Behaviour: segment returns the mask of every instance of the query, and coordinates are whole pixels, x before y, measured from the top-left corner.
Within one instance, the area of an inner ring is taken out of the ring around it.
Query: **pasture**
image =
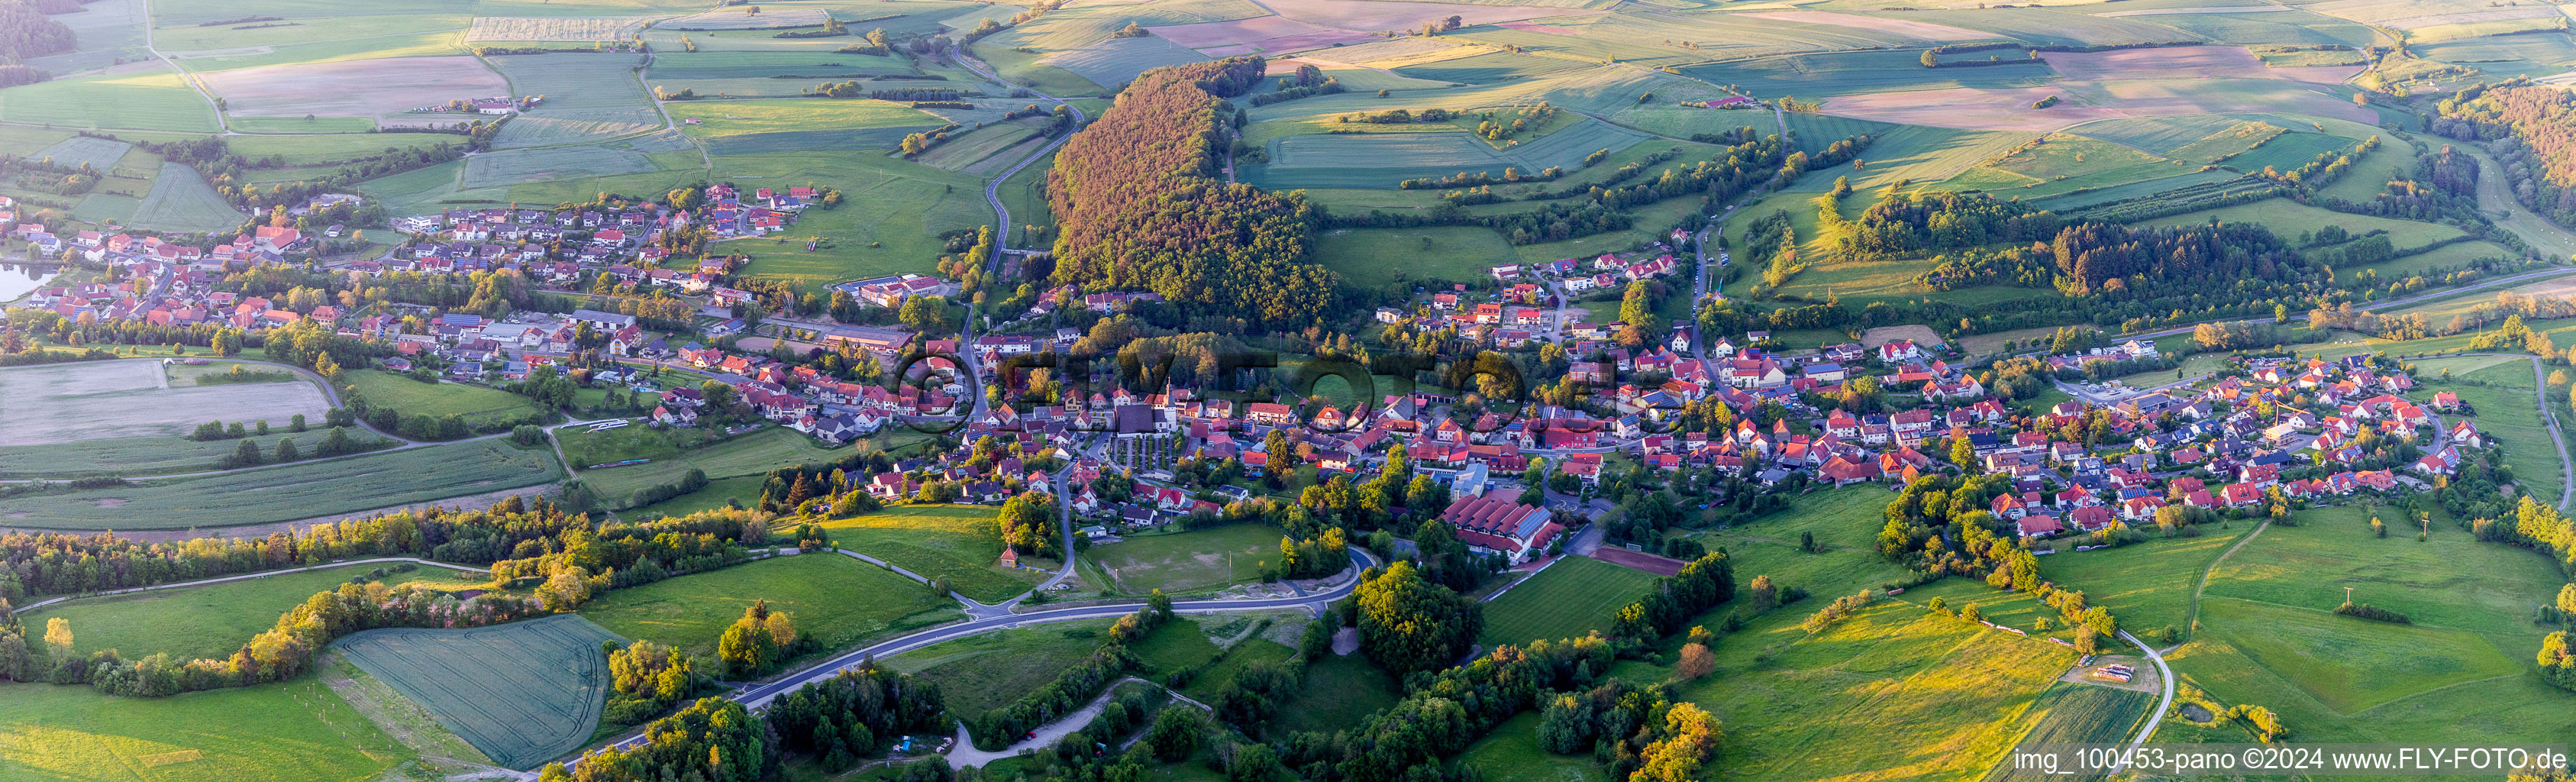
[[[822,650],[841,649],[900,632],[940,624],[959,617],[955,603],[904,577],[837,553],[824,552],[766,559],[609,592],[581,608],[580,616],[625,638],[667,644],[702,659],[713,659],[720,635],[757,600],[766,600],[772,611],[792,612],[798,633],[815,638]]]
[[[691,468],[700,469],[711,479],[763,474],[771,469],[827,461],[837,455],[804,435],[779,426],[751,432],[645,464],[581,471],[578,477],[612,505],[624,503],[640,489],[679,482]]]
[[[336,694],[307,678],[240,688],[228,688],[157,698],[125,698],[105,695],[88,686],[0,683],[0,701],[10,705],[0,712],[0,777],[28,780],[151,780],[155,782],[238,782],[242,780],[310,780],[314,782],[368,782],[412,759],[416,755],[349,708]]]
[[[181,529],[281,522],[526,487],[563,478],[550,451],[517,449],[496,439],[423,447],[209,476],[142,482],[113,487],[32,494],[14,498],[0,514],[0,523],[33,528],[84,530]]]
[[[650,131],[665,125],[662,115],[654,107],[635,71],[643,64],[640,55],[605,53],[559,53],[497,57],[490,60],[508,81],[510,95],[544,95],[545,102],[511,119],[495,139],[496,148],[504,149],[600,140]]]
[[[448,382],[424,383],[402,375],[378,370],[344,370],[340,377],[343,392],[366,400],[371,407],[387,407],[397,410],[405,417],[460,415],[470,424],[485,424],[519,419],[546,412],[540,404],[528,397],[486,387]]]
[[[2202,526],[2200,537],[2165,538],[2116,548],[2082,552],[2062,550],[2038,559],[2043,576],[2063,587],[2085,592],[2089,604],[2106,607],[2123,626],[2142,632],[2169,627],[2189,631],[2190,615],[2200,578],[2220,554],[2254,528],[2251,521],[2235,521],[2224,529],[2215,524]]]
[[[0,122],[75,128],[160,130],[210,133],[220,130],[214,109],[205,98],[184,83],[178,73],[165,69],[146,69],[120,73],[70,77],[0,90]]]
[[[1036,625],[965,637],[883,658],[879,663],[892,670],[926,678],[939,686],[950,714],[969,718],[1012,702],[1023,694],[1045,685],[1065,670],[1087,658],[1105,638],[1104,633],[1113,620],[1103,619]]]
[[[601,643],[617,637],[578,616],[557,616],[469,629],[400,628],[372,630],[344,637],[331,645],[349,661],[435,716],[440,724],[500,765],[523,769],[576,749],[591,737],[612,682]]]
[[[1312,255],[1316,260],[1356,285],[1377,287],[1403,280],[1421,281],[1439,279],[1466,281],[1484,276],[1491,266],[1518,262],[1518,255],[1497,231],[1479,226],[1435,226],[1411,228],[1332,229],[1316,233]]]
[[[263,419],[282,427],[292,415],[301,414],[317,424],[330,406],[320,387],[311,382],[170,387],[157,360],[133,360],[0,369],[0,415],[14,422],[0,434],[0,446],[75,442],[94,438],[180,436],[209,420],[253,422]]]
[[[1235,524],[1177,533],[1128,535],[1122,543],[1094,546],[1079,560],[1087,570],[1100,574],[1110,593],[1122,595],[1144,595],[1158,588],[1170,595],[1209,590],[1257,579],[1264,568],[1280,561],[1281,530],[1262,524]]]
[[[180,163],[163,163],[150,190],[137,207],[132,227],[161,230],[214,232],[235,229],[248,220],[248,216],[236,210],[193,168]]]
[[[1656,578],[1651,574],[1584,556],[1567,556],[1521,582],[1486,604],[1487,622],[1480,640],[1490,645],[1523,645],[1536,640],[1555,640],[1580,637],[1591,631],[1608,631],[1619,610],[1645,596]]]
[[[33,161],[50,161],[59,165],[75,167],[86,166],[105,172],[134,148],[132,143],[74,135],[41,150],[24,155],[25,159]]]
[[[52,618],[66,619],[74,635],[74,651],[80,655],[112,648],[129,661],[164,652],[177,661],[226,658],[260,633],[273,627],[280,616],[314,596],[383,569],[390,574],[374,581],[388,585],[421,582],[444,588],[465,588],[489,579],[486,575],[426,566],[409,572],[391,572],[392,564],[324,568],[193,587],[70,600],[19,614],[21,620],[41,629]],[[40,657],[46,655],[41,645],[35,650]]]
[[[948,581],[956,592],[983,603],[999,603],[1025,592],[1045,578],[1049,571],[1005,568],[997,564],[1003,548],[995,508],[969,505],[907,505],[887,508],[867,515],[829,521],[824,524],[836,547],[866,554],[932,579]]]
[[[713,251],[751,253],[754,257],[747,269],[755,277],[790,280],[809,291],[837,282],[905,272],[932,273],[936,257],[944,251],[938,233],[991,224],[995,215],[982,198],[983,178],[974,174],[941,170],[869,150],[828,149],[716,157],[716,176],[742,182],[826,183],[841,190],[844,200],[837,208],[806,211],[794,225],[767,238],[712,244]],[[802,250],[806,240],[823,240],[824,248],[810,253]],[[1032,165],[1023,175],[1042,177],[1045,169]]]

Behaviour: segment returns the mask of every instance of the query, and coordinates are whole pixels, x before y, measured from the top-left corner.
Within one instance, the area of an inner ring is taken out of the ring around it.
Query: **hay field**
[[[368,631],[346,637],[332,644],[351,662],[432,714],[439,723],[500,765],[521,769],[577,749],[596,729],[611,677],[600,643],[617,637],[578,616],[558,615],[533,620],[469,629],[394,628]]]
[[[779,9],[772,7],[750,6],[737,8],[724,8],[664,21],[659,27],[678,30],[735,30],[784,28],[822,25],[829,14],[825,9],[812,7]],[[761,13],[750,13],[752,8],[761,8]]]
[[[74,136],[53,144],[41,150],[23,155],[24,159],[35,161],[50,160],[59,165],[78,167],[86,165],[104,173],[134,148],[131,143],[83,136]]]
[[[985,603],[999,603],[1028,590],[1047,576],[1047,571],[1005,569],[996,564],[1003,548],[997,524],[997,508],[966,505],[913,505],[895,507],[861,516],[824,522],[824,526],[837,547],[873,556],[929,578],[949,581],[956,592]]]
[[[767,559],[679,577],[607,593],[582,608],[582,617],[625,637],[669,645],[703,660],[715,657],[719,636],[757,600],[766,600],[773,611],[792,612],[798,632],[816,639],[823,650],[842,649],[892,634],[951,621],[962,615],[953,599],[930,594],[927,587],[895,573],[837,553],[825,552]]]
[[[465,41],[535,41],[558,42],[619,41],[630,39],[652,21],[652,17],[630,16],[605,17],[475,17],[467,31]]]
[[[164,163],[150,190],[139,205],[132,226],[139,228],[180,231],[222,231],[237,228],[247,219],[246,215],[236,210],[193,168],[180,163]]]
[[[0,429],[0,446],[71,442],[96,438],[183,435],[209,420],[250,422],[265,419],[281,427],[296,413],[318,423],[330,407],[320,387],[310,382],[169,387],[158,361],[115,361],[0,369],[0,417],[12,423]]]
[[[633,71],[643,61],[640,55],[610,54],[544,54],[492,58],[495,65],[508,80],[510,94],[546,96],[545,102],[508,122],[494,142],[501,149],[588,141],[646,132],[666,125]]]
[[[280,522],[521,488],[558,480],[563,476],[550,451],[517,449],[499,440],[479,440],[213,475],[91,489],[21,495],[0,511],[0,525],[48,529],[105,530],[211,528]]]
[[[57,127],[156,130],[211,133],[219,130],[214,110],[204,97],[184,83],[179,74],[162,66],[148,66],[135,71],[57,79],[0,90],[0,121]]]
[[[312,780],[318,782],[367,782],[412,759],[417,754],[353,711],[338,695],[309,678],[248,687],[220,689],[159,698],[127,698],[105,695],[86,685],[0,684],[0,758],[0,778],[19,780],[151,780],[155,782],[245,782],[249,780]]]
[[[658,170],[653,162],[643,155],[629,151],[610,149],[602,146],[585,145],[550,148],[502,150],[466,159],[463,186],[467,188],[495,187],[547,180],[643,173]]]
[[[443,56],[358,60],[321,64],[282,65],[207,72],[198,76],[218,95],[226,99],[229,111],[249,115],[296,118],[309,114],[328,117],[404,117],[420,123],[460,121],[457,115],[403,115],[410,109],[441,104],[456,98],[499,96],[512,93],[509,83],[472,56]]]

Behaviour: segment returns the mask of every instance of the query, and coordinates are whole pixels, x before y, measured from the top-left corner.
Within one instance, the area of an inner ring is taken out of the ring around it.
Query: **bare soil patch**
[[[1991,34],[1947,25],[1824,11],[1771,11],[1748,14],[1748,17],[1814,24],[1829,25],[1894,33],[1929,40],[1969,40],[1995,37]]]
[[[1424,23],[1441,21],[1458,15],[1466,26],[1542,18],[1599,15],[1607,11],[1541,7],[1456,4],[1394,0],[1256,0],[1262,5],[1280,16],[1321,26],[1366,32],[1388,30],[1420,29]]]
[[[510,95],[509,83],[472,55],[375,59],[319,64],[295,64],[210,72],[199,75],[211,89],[227,100],[230,111],[240,115],[289,117],[294,116],[369,117],[398,116],[413,108],[443,104],[452,99]]]
[[[1887,343],[1902,340],[1912,340],[1919,346],[1943,344],[1943,340],[1928,326],[1916,324],[1865,329],[1861,342],[1867,348],[1875,348]]]

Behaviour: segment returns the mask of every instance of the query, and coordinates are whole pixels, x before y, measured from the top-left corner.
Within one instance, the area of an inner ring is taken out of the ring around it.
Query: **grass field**
[[[1102,575],[1114,594],[1143,595],[1157,589],[1174,594],[1212,589],[1258,578],[1264,565],[1280,561],[1279,544],[1283,534],[1278,528],[1259,524],[1238,524],[1172,534],[1128,536],[1123,543],[1095,546],[1079,560]]]
[[[1362,723],[1368,715],[1394,705],[1399,699],[1399,681],[1359,653],[1326,656],[1306,663],[1304,684],[1297,696],[1285,704],[1272,722],[1283,731],[1331,732]]]
[[[0,743],[0,778],[34,781],[110,780],[144,782],[238,782],[242,780],[308,780],[312,782],[367,782],[412,759],[414,754],[348,708],[337,696],[307,677],[291,681],[146,699],[109,697],[88,686],[0,683]]]
[[[2031,724],[2021,743],[2114,743],[2124,741],[2133,736],[2137,727],[2157,706],[2160,696],[2147,692],[2086,684],[2060,683],[2047,692],[2025,713]],[[2049,775],[2026,772],[2017,773],[2007,761],[1997,764],[1985,778],[1989,780],[2044,779]]]
[[[931,273],[943,248],[938,233],[992,224],[996,216],[982,198],[983,177],[938,169],[869,150],[827,150],[717,156],[716,175],[746,184],[758,181],[797,184],[812,182],[839,188],[845,200],[836,208],[807,211],[786,230],[765,238],[709,244],[710,252],[743,252],[755,256],[746,271],[756,277],[794,281],[811,292],[826,284],[898,273]],[[807,239],[827,239],[827,246],[814,253],[801,250]],[[1028,169],[1043,176],[1041,165]]]
[[[641,56],[618,54],[548,54],[496,57],[489,61],[509,81],[514,95],[545,95],[545,102],[511,119],[495,139],[496,148],[504,149],[600,140],[650,131],[665,124],[633,70],[641,64]]]
[[[702,124],[682,127],[688,135],[707,140],[711,154],[726,155],[783,152],[816,148],[894,149],[906,134],[934,129],[946,123],[940,118],[898,103],[878,100],[811,99],[787,100],[692,102],[673,109],[678,116],[699,118]]]
[[[2063,551],[2039,558],[2042,575],[2066,588],[2085,592],[2089,604],[2107,607],[2124,626],[2144,631],[2166,627],[2188,630],[2193,591],[2201,574],[2225,549],[2253,528],[2252,522],[2238,521],[2225,530],[2215,525],[2204,526],[2202,537],[2162,539],[2111,549],[2082,552]]]
[[[579,616],[552,616],[539,619],[468,629],[380,629],[351,635],[332,644],[346,659],[434,715],[440,724],[502,766],[524,768],[574,750],[590,737],[598,722],[611,678],[600,643],[616,637]]]
[[[547,181],[649,173],[657,170],[655,163],[644,155],[631,151],[590,145],[528,149],[508,149],[478,155],[466,161],[460,187],[469,189],[492,188]]]
[[[178,529],[231,526],[294,520],[530,486],[561,479],[562,471],[549,451],[518,449],[495,439],[433,446],[241,472],[18,497],[0,515],[0,523],[38,528],[87,530]]]
[[[610,592],[581,608],[582,616],[623,637],[671,645],[693,656],[712,660],[719,636],[757,600],[766,600],[773,611],[793,612],[798,633],[814,637],[822,650],[841,649],[893,633],[939,624],[961,616],[952,600],[930,595],[925,587],[904,577],[840,554],[820,553],[763,560]]]
[[[177,231],[220,231],[238,228],[249,218],[235,209],[194,169],[180,163],[164,163],[150,190],[140,203],[132,223],[133,227]]]
[[[2542,502],[2555,506],[2565,489],[2564,471],[2555,445],[2541,434],[2548,429],[2532,403],[2539,390],[2534,387],[2538,380],[2527,362],[2515,361],[2468,373],[2463,378],[2482,385],[2447,383],[2442,385],[2456,392],[2478,412],[2474,418],[2481,432],[2502,442],[2507,464],[2514,468],[2520,488]]]
[[[1553,640],[1580,637],[1591,631],[1608,631],[1619,610],[1643,597],[1652,586],[1654,575],[1584,556],[1565,557],[1486,604],[1486,625],[1480,641],[1494,645],[1509,644],[1518,645],[1541,639]]]
[[[948,581],[958,593],[985,603],[998,603],[1027,591],[1046,576],[1044,571],[1002,568],[996,564],[1003,549],[994,508],[966,505],[908,505],[888,508],[863,516],[835,520],[824,523],[837,547],[873,556],[928,578]]]
[[[777,468],[826,461],[836,455],[808,437],[784,427],[773,427],[741,435],[648,464],[580,471],[578,477],[614,505],[640,490],[659,484],[678,483],[692,467],[702,470],[711,479],[758,475]]]
[[[69,621],[75,639],[74,652],[82,654],[114,648],[128,661],[166,652],[175,660],[225,659],[259,633],[272,628],[281,615],[313,596],[390,564],[313,570],[195,587],[73,600],[22,613],[19,618],[33,627],[44,627],[52,617]],[[480,574],[424,567],[408,573],[392,573],[379,581],[388,584],[419,582],[462,587],[487,580]]]
[[[182,437],[124,437],[72,442],[0,447],[0,479],[35,478],[58,479],[105,475],[135,476],[168,475],[220,468],[221,461],[235,453],[239,443],[231,440],[199,441]],[[268,437],[254,437],[261,447],[273,452],[279,439],[295,440],[300,453],[313,454],[327,436],[327,430],[317,424],[304,433],[288,434],[280,426]],[[354,441],[362,443],[381,440],[361,429],[348,430]]]
[[[117,162],[133,149],[132,143],[81,136],[75,136],[50,145],[41,150],[24,154],[25,158],[32,161],[50,161],[59,165],[76,167],[85,165],[103,172]]]
[[[527,397],[486,387],[444,382],[423,383],[398,374],[374,370],[345,370],[340,378],[344,390],[364,397],[371,406],[392,407],[405,417],[461,415],[472,425],[518,419],[530,414],[545,412],[540,404]]]
[[[894,655],[880,661],[890,669],[923,677],[939,685],[950,714],[969,718],[1014,701],[1020,696],[1053,680],[1057,675],[1088,657],[1099,645],[1111,620],[1089,620],[1018,628],[972,636]]]
[[[2212,219],[2228,222],[2247,222],[2263,224],[2279,235],[2294,242],[2299,235],[2325,225],[2337,225],[2356,235],[2372,230],[2386,229],[2391,243],[2399,247],[2413,247],[2460,235],[2460,229],[2438,224],[2343,213],[2302,205],[2279,197],[2255,202],[2192,212],[2144,221],[2140,226],[2171,226],[2203,224]]]
[[[1402,279],[1418,281],[1436,278],[1466,282],[1485,276],[1491,266],[1518,262],[1518,255],[1497,231],[1482,227],[1425,227],[1407,228],[1335,229],[1316,234],[1313,257],[1355,285],[1376,287]]]
[[[566,427],[555,431],[554,436],[570,466],[585,469],[593,465],[637,459],[674,459],[686,450],[704,445],[716,433],[705,428],[654,428],[635,418],[629,426],[596,431],[580,427]]]
[[[219,131],[214,110],[206,98],[186,85],[177,73],[165,69],[142,72],[65,78],[0,90],[0,121],[79,128],[121,128],[201,132]]]
[[[1685,67],[1684,73],[1718,84],[1733,84],[1761,97],[1791,94],[1803,99],[1885,91],[1941,89],[1960,87],[2001,88],[2039,86],[2056,75],[2045,62],[1988,67],[1927,69],[1920,66],[1917,52],[1887,51],[1796,55]]]
[[[1525,711],[1498,725],[1484,738],[1469,747],[1463,755],[1465,766],[1475,769],[1482,778],[1499,782],[1610,782],[1606,770],[1589,755],[1558,755],[1544,751],[1538,740],[1541,712]]]

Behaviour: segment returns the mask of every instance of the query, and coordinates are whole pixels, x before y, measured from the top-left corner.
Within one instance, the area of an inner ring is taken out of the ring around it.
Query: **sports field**
[[[528,397],[485,387],[445,382],[423,383],[402,375],[376,370],[345,370],[341,376],[344,391],[364,398],[372,406],[393,408],[405,417],[461,415],[472,425],[516,419],[544,412],[543,407]]]
[[[517,449],[496,438],[384,452],[328,461],[271,467],[235,473],[14,497],[0,516],[0,524],[48,529],[103,530],[211,528],[295,520],[531,486],[562,479],[562,471],[549,451]]]
[[[113,648],[129,661],[164,652],[174,660],[225,659],[258,634],[273,627],[280,616],[320,592],[328,591],[382,569],[388,574],[372,581],[388,584],[421,582],[443,587],[465,587],[488,580],[487,575],[430,567],[395,573],[390,563],[296,572],[201,586],[65,601],[20,614],[20,620],[41,628],[52,618],[65,618],[74,633],[74,652],[82,654]]]
[[[320,387],[312,382],[202,386],[169,386],[158,360],[131,360],[0,369],[0,415],[13,423],[0,432],[0,446],[75,442],[95,438],[181,436],[208,421],[252,423],[264,419],[280,427],[298,413],[317,424],[330,407]]]
[[[578,616],[559,616],[470,629],[381,629],[350,635],[333,644],[348,660],[428,711],[446,728],[501,765],[521,769],[572,751],[588,739],[597,725],[611,679],[600,643],[617,637]]]
[[[1651,574],[1584,556],[1568,556],[1523,581],[1485,605],[1486,623],[1481,641],[1493,645],[1518,645],[1541,639],[1554,640],[1579,637],[1591,631],[1608,631],[1619,610],[1645,596],[1656,578]]]
[[[838,547],[873,556],[929,578],[948,581],[958,593],[985,603],[998,603],[1025,592],[1044,579],[1048,571],[1004,568],[997,564],[1003,548],[995,508],[969,505],[908,505],[887,508],[867,515],[825,522],[824,526]]]
[[[1102,575],[1115,594],[1143,595],[1157,589],[1174,594],[1217,588],[1258,578],[1264,566],[1281,562],[1279,546],[1283,534],[1278,528],[1259,524],[1235,524],[1171,534],[1127,536],[1122,543],[1094,546],[1079,559],[1086,570]]]
[[[919,583],[849,557],[828,552],[767,559],[606,593],[582,608],[580,615],[627,638],[666,644],[704,659],[713,659],[720,634],[756,600],[766,600],[773,611],[793,612],[798,632],[816,638],[822,650],[840,649],[903,631],[944,623],[962,616],[953,600],[932,595]]]
[[[138,782],[242,782],[246,780],[308,780],[312,782],[368,782],[416,756],[309,677],[290,681],[153,698],[119,698],[82,685],[0,684],[0,755],[0,778],[48,782],[79,780],[134,780]]]

